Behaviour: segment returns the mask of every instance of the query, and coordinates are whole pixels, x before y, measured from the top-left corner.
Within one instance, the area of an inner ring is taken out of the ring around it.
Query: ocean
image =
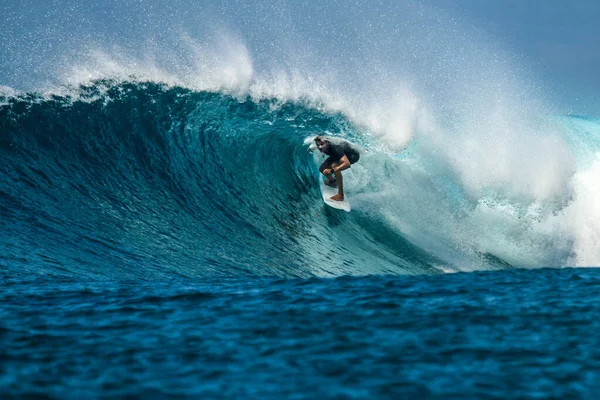
[[[562,112],[523,61],[486,35],[472,37],[473,28],[441,10],[411,2],[363,8],[343,2],[334,6],[228,2],[200,9],[186,1],[156,2],[154,8],[130,1],[101,12],[67,1],[36,9],[14,3],[6,6],[8,24],[0,90],[0,390],[1,398],[79,399],[132,398],[270,398],[595,399],[600,393],[598,314],[600,273],[594,268],[600,261],[597,182],[600,175],[600,119]],[[361,160],[344,173],[345,192],[353,207],[350,214],[324,205],[319,188],[321,155],[307,152],[306,139],[323,134],[352,142],[361,149]],[[30,49],[21,45],[32,36],[55,46]],[[25,20],[45,23],[24,36]]]

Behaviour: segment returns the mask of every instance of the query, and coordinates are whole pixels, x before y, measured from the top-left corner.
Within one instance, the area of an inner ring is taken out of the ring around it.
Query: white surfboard
[[[337,201],[329,199],[333,196],[337,194],[337,188],[335,188],[325,185],[323,179],[320,179],[320,185],[323,199],[325,204],[333,208],[339,209],[347,212],[351,212],[351,206],[348,200],[348,198],[346,195],[344,201]]]

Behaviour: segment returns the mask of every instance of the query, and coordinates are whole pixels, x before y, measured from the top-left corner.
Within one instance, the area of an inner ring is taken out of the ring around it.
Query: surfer
[[[329,157],[323,162],[319,169],[321,173],[325,175],[325,184],[332,187],[337,187],[338,193],[329,199],[336,201],[344,201],[343,180],[341,172],[347,169],[359,160],[360,156],[359,152],[351,146],[349,142],[343,141],[339,143],[333,143],[329,140],[318,135],[314,140],[319,151]]]

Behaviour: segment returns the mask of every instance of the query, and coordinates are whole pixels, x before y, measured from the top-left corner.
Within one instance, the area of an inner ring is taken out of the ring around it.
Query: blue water
[[[100,399],[115,398],[374,398],[501,399],[598,398],[600,371],[597,335],[600,273],[593,266],[600,266],[600,189],[600,122],[596,117],[567,115],[555,109],[552,83],[541,82],[519,56],[449,12],[416,2],[297,4],[230,3],[198,5],[176,0],[167,5],[126,2],[107,7],[71,1],[37,7],[14,2],[6,6],[7,22],[1,27],[0,76],[0,398]],[[335,210],[323,204],[319,187],[321,155],[308,152],[306,139],[318,134],[349,140],[362,149],[360,161],[343,174],[352,213]]]
[[[350,124],[341,115],[326,115],[313,109],[289,103],[273,108],[274,100],[257,102],[219,94],[164,87],[156,84],[121,83],[110,86],[106,94],[91,101],[55,96],[52,100],[13,98],[0,110],[3,126],[2,209],[6,227],[1,258],[11,262],[7,268],[45,274],[120,279],[157,279],[179,277],[256,276],[306,277],[372,273],[433,272],[435,259],[408,242],[401,235],[359,213],[347,215],[326,208],[320,197],[317,166],[303,143],[304,137],[316,131],[336,133]],[[83,96],[94,96],[98,88],[112,82],[99,82],[84,91]],[[369,261],[374,248],[381,253],[377,265]]]
[[[497,272],[443,274],[455,265],[416,245],[365,200],[349,214],[326,207],[320,199],[317,165],[302,140],[316,130],[361,141],[360,130],[341,114],[326,114],[301,104],[259,101],[146,83],[98,82],[82,89],[78,99],[56,96],[47,100],[35,95],[8,98],[0,110],[2,124],[0,209],[2,228],[0,235],[2,368],[0,374],[0,392],[14,397],[85,398],[151,397],[254,398],[416,398],[594,398],[600,373],[596,334],[600,276],[596,270],[576,269],[520,270],[494,254],[478,254],[479,268]],[[379,187],[370,183],[348,188],[355,200]],[[391,175],[407,160],[385,157]]]
[[[452,399],[477,398],[503,399],[596,398],[600,389],[598,321],[600,273],[596,270],[578,269],[520,270],[409,277],[401,276],[282,279],[264,278],[176,279],[166,282],[131,281],[123,282],[74,280],[3,274],[0,304],[2,348],[1,391],[10,398],[230,398],[418,398]]]

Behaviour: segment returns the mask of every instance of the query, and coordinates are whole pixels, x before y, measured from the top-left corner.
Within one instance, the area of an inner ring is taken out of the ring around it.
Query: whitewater
[[[586,333],[597,329],[597,272],[592,268],[600,263],[600,189],[600,119],[574,110],[526,58],[466,18],[431,1],[326,3],[141,1],[99,4],[67,0],[35,6],[9,1],[4,7],[7,22],[0,30],[0,331],[6,363],[0,370],[0,393],[12,397],[87,398],[330,398],[536,398],[559,397],[587,398],[598,389],[597,340]],[[307,151],[306,138],[323,134],[352,142],[361,149],[361,160],[344,173],[345,192],[353,206],[350,214],[325,206],[319,188],[321,156]]]

